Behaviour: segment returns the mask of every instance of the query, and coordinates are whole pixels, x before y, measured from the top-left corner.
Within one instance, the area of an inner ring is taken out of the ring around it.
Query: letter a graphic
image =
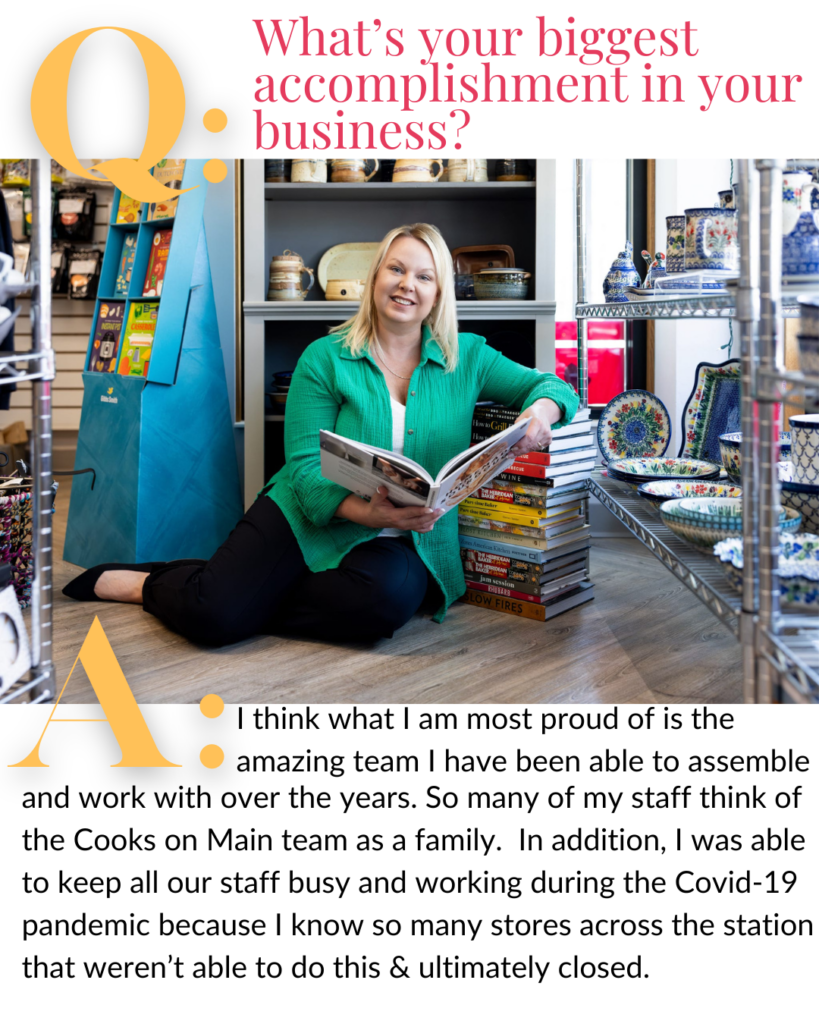
[[[158,749],[99,620],[96,616],[40,737],[30,754],[22,761],[9,767],[49,767],[40,760],[39,749],[47,729],[52,722],[107,721],[110,726],[121,749],[122,759],[115,767],[180,767],[164,758]],[[53,717],[78,661],[82,663],[106,717],[101,719],[59,719]]]

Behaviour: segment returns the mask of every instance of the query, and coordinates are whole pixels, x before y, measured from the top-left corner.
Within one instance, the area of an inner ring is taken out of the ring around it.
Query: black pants
[[[401,538],[379,538],[360,544],[345,556],[338,568],[317,573],[309,571],[296,539],[281,509],[264,494],[257,500],[210,560],[184,560],[169,562],[150,573],[143,587],[143,607],[171,628],[194,642],[213,647],[231,644],[260,633],[294,633],[332,641],[368,641],[391,636],[422,606],[429,580],[425,566],[408,541]]]

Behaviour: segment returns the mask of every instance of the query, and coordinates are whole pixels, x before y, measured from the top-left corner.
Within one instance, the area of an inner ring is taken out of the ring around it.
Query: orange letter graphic
[[[181,767],[165,759],[157,747],[99,620],[96,616],[40,737],[32,751],[24,760],[9,767],[49,767],[40,760],[39,749],[46,731],[52,722],[107,721],[120,745],[122,760],[115,767]],[[54,714],[79,659],[82,663],[106,717],[101,719],[55,719]]]
[[[106,28],[123,33],[137,46],[144,62],[149,85],[149,122],[143,149],[139,159],[119,158],[105,161],[91,168],[103,174],[128,196],[141,202],[163,202],[188,190],[170,189],[154,179],[149,172],[158,161],[164,159],[178,137],[184,120],[185,102],[183,82],[175,66],[165,51],[149,38],[131,30],[108,25],[78,32],[55,47],[43,62],[34,80],[31,96],[32,120],[40,141],[50,156],[76,175],[94,180],[100,180],[81,165],[74,152],[68,127],[67,110],[68,81],[72,63],[81,43],[92,34]]]

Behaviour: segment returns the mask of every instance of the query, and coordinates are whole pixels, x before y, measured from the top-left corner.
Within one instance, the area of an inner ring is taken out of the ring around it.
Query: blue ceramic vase
[[[631,242],[627,242],[625,250],[620,252],[611,267],[603,283],[603,291],[605,303],[628,302],[627,288],[641,286],[641,279],[632,258],[633,247]]]
[[[782,273],[788,275],[819,274],[819,230],[812,212],[802,212],[792,232],[784,237],[782,243]]]

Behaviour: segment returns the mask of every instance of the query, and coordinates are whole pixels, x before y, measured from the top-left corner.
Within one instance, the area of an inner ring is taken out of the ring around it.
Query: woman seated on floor
[[[285,429],[286,462],[210,560],[189,560],[138,565],[102,565],[86,571],[62,590],[73,599],[140,603],[172,629],[197,643],[220,647],[262,633],[306,635],[332,641],[389,638],[417,612],[428,593],[438,622],[465,588],[459,555],[457,511],[393,506],[382,489],[368,501],[321,476],[319,431],[323,429],[413,458],[433,475],[470,444],[472,412],[477,401],[490,400],[515,408],[533,421],[513,451],[521,454],[549,444],[552,426],[570,423],[579,403],[573,388],[554,375],[522,367],[488,346],[482,337],[458,331],[451,255],[438,229],[425,223],[390,230],[375,255],[358,313],[331,334],[310,344],[298,362],[288,395]]]

